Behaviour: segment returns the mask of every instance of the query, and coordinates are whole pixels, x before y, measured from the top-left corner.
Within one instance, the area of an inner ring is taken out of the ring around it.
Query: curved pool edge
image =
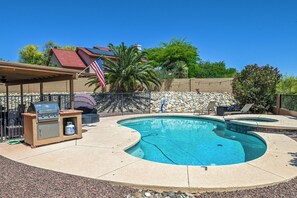
[[[297,142],[286,136],[281,134],[271,134],[249,131],[248,133],[261,139],[267,146],[266,152],[260,157],[250,161],[238,164],[214,166],[206,166],[210,169],[215,169],[219,168],[223,169],[214,175],[216,175],[215,180],[212,180],[212,184],[209,183],[205,185],[205,181],[200,185],[192,184],[186,187],[172,186],[164,186],[141,184],[139,182],[135,183],[120,182],[113,180],[113,182],[140,187],[156,189],[172,189],[172,188],[194,192],[197,191],[222,191],[251,189],[259,187],[264,187],[273,185],[287,181],[297,177],[296,166],[295,168],[294,174],[286,174],[288,166],[283,164],[287,162],[285,161],[281,162],[278,157],[282,154],[285,159],[288,152],[283,149],[279,149],[276,143],[279,139],[276,136],[282,136],[280,143],[288,141],[297,151]],[[160,117],[165,116],[198,117],[202,119],[210,119],[224,123],[224,121],[221,117],[203,116],[194,116],[190,114],[168,113],[169,114],[158,115],[160,114],[138,115],[127,118],[118,119],[116,123],[126,120],[133,119],[156,116]],[[187,167],[194,176],[196,172],[201,172],[201,168],[205,166],[194,166],[178,165],[164,164],[140,159],[140,161],[144,161],[159,166],[167,165],[173,167]],[[236,174],[241,173],[235,176],[238,179],[233,180],[231,185],[221,185],[222,180],[219,183],[215,184],[218,179],[222,179],[217,177],[224,175],[224,178],[228,178],[232,172]],[[242,175],[242,169],[247,169]],[[276,164],[281,164],[285,166],[276,166]],[[248,184],[243,184],[248,180]],[[262,176],[266,174],[267,178]],[[246,178],[244,182],[242,178]],[[282,148],[284,145],[280,145]],[[124,153],[128,154],[123,150]],[[275,163],[268,164],[272,162]],[[275,170],[271,169],[275,168]]]
[[[135,189],[150,190],[156,191],[159,192],[169,191],[178,192],[196,193],[213,192],[229,192],[233,191],[250,190],[258,188],[263,188],[268,187],[287,182],[293,179],[297,178],[297,176],[295,176],[295,177],[280,181],[262,184],[258,185],[240,186],[220,187],[221,186],[214,187],[208,188],[210,187],[184,187],[164,186],[145,184],[144,185],[136,183],[131,183],[115,181],[112,181],[100,179],[97,180],[104,181],[102,182],[107,181],[115,185],[125,186],[130,187]]]
[[[271,134],[259,132],[248,131],[247,133],[251,135],[255,136],[260,139],[265,143],[267,147],[266,151],[263,155],[258,158],[254,159],[250,161],[241,163],[228,165],[212,166],[207,167],[229,167],[238,166],[246,164],[253,166],[260,164],[267,160],[268,157],[271,158],[271,154],[275,152],[279,154],[282,152],[287,153],[279,149],[273,150],[278,146],[271,140],[278,141],[274,138],[268,139]],[[153,114],[139,115],[135,115],[129,118],[118,119],[116,123],[126,120],[133,119],[149,117],[153,117],[157,116],[158,117],[175,116],[195,118],[206,119],[217,121],[224,123],[225,119],[222,117],[213,116],[205,115],[197,115],[182,113],[167,113],[163,114]],[[228,189],[232,190],[237,189],[246,189],[259,187],[270,186],[279,183],[287,181],[297,177],[297,171],[294,175],[281,176],[279,177],[283,177],[281,180],[273,182],[268,182],[264,184],[251,185],[231,188],[230,187],[224,188],[224,190]],[[297,150],[297,142],[288,137],[284,135],[280,135],[286,137],[284,138],[289,139],[290,144],[294,144]],[[176,166],[191,167],[195,169],[197,168],[201,168],[201,166],[174,165],[168,164],[170,166]],[[163,163],[156,162],[145,160],[140,159],[140,160],[161,165],[163,165]],[[211,187],[212,190],[216,190],[222,189],[222,187]],[[195,189],[206,190],[210,188],[208,188],[195,187]],[[126,149],[122,151],[129,156],[129,154],[125,152]],[[137,144],[137,143],[130,146],[130,148]],[[273,134],[278,136],[280,134]],[[282,143],[286,141],[281,140]],[[271,174],[274,174],[272,170]],[[131,185],[136,185],[135,183]],[[262,169],[262,167],[259,168]],[[194,187],[189,187],[192,188]]]
[[[181,166],[164,164],[142,160],[126,153],[122,148],[132,144],[137,140],[137,133],[131,133],[131,129],[122,127],[117,124],[117,121],[127,118],[140,117],[140,115],[131,115],[127,116],[119,116],[102,118],[99,124],[88,132],[83,134],[83,139],[75,141],[70,141],[63,143],[34,149],[26,148],[22,145],[18,145],[14,147],[4,144],[0,144],[0,153],[13,160],[30,165],[51,170],[102,180],[124,185],[142,187],[149,189],[181,190],[194,192],[195,191],[220,191],[246,189],[268,186],[287,181],[297,176],[297,167],[289,164],[294,158],[290,153],[296,153],[297,149],[297,142],[286,136],[281,134],[274,134],[255,132],[261,136],[267,144],[267,151],[263,156],[252,161],[240,164],[220,166],[209,166],[207,170],[199,166]],[[25,150],[27,156],[21,158],[13,152],[11,148],[19,148]],[[168,115],[181,115],[192,116],[192,114],[165,114]],[[143,116],[154,116],[154,114],[142,115]],[[53,159],[50,161],[45,161],[49,159]],[[88,167],[87,171],[84,167]]]

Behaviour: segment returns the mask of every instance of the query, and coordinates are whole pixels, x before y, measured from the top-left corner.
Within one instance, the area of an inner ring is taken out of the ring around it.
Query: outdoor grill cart
[[[81,115],[82,111],[78,110],[68,110],[60,111],[58,103],[54,102],[35,102],[37,103],[32,103],[28,109],[27,113],[23,113],[24,119],[24,141],[32,147],[54,143],[63,141],[68,140],[82,138],[82,120]],[[71,122],[73,127],[74,133],[70,134],[64,131],[67,130],[67,123]]]

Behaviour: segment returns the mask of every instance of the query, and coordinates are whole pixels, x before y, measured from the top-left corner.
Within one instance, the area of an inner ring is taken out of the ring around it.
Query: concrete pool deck
[[[22,144],[14,145],[9,145],[5,143],[0,143],[0,155],[19,162],[37,167],[70,174],[118,183],[122,184],[155,189],[162,189],[196,191],[218,191],[238,189],[244,189],[270,185],[289,180],[297,176],[297,142],[285,135],[255,132],[265,140],[267,145],[267,150],[265,154],[259,158],[245,163],[230,165],[201,167],[202,166],[187,166],[163,164],[149,161],[134,157],[124,152],[125,149],[137,143],[140,139],[140,134],[134,130],[117,124],[117,121],[128,118],[144,116],[152,116],[161,114],[142,114],[140,115],[131,115],[101,118],[101,121],[97,125],[88,128],[87,132],[83,133],[83,138],[79,140],[74,140],[31,149],[31,147]],[[297,120],[280,115],[277,119],[287,125],[289,123],[297,128]],[[211,118],[223,121],[224,117],[210,116]],[[193,116],[193,114],[164,114],[167,115],[176,115]]]

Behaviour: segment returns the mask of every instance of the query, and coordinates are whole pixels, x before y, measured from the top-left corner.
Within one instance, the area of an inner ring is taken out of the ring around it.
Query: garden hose
[[[6,142],[10,145],[13,145],[21,143],[20,142],[20,140],[18,139],[12,139],[14,140],[9,140]]]

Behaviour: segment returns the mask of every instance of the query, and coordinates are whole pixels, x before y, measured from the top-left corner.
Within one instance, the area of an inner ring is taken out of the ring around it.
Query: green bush
[[[296,76],[292,76],[287,75],[283,76],[277,86],[277,93],[282,94],[297,94],[297,78]]]
[[[196,64],[196,65],[189,67],[189,77],[196,78],[233,78],[236,73],[236,69],[234,68],[227,68],[224,62],[223,61],[217,62],[201,61]]]
[[[288,109],[290,110],[297,111],[297,78],[296,76],[284,75],[280,81],[277,86],[277,92],[278,94],[282,94],[282,100],[281,104],[282,108]]]
[[[275,99],[276,90],[276,86],[279,82],[281,77],[279,70],[268,65],[261,67],[255,64],[256,65],[247,65],[240,73],[236,74],[232,83],[233,92],[235,99],[240,102],[241,107],[247,103],[252,103],[254,104],[251,111],[255,113],[262,113],[266,112],[271,109],[274,103]]]

